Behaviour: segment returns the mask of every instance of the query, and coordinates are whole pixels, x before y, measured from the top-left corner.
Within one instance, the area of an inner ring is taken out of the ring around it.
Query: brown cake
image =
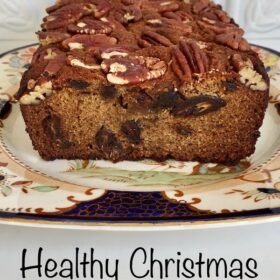
[[[34,147],[45,160],[63,159],[106,159],[114,161],[149,158],[159,160],[172,159],[233,164],[253,153],[268,101],[269,80],[264,67],[258,56],[243,37],[244,31],[219,6],[208,0],[194,0],[185,2],[176,0],[60,0],[46,11],[50,14],[43,20],[42,31],[38,33],[40,45],[34,56],[29,70],[24,74],[17,97],[20,102],[23,116]]]

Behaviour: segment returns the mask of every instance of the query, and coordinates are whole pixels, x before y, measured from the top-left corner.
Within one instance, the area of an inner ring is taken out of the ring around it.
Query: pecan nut
[[[126,55],[127,57],[130,52],[133,52],[139,49],[138,47],[131,45],[119,45],[115,46],[102,48],[100,49],[101,53],[100,55],[102,59],[108,59],[113,58],[119,56],[125,57]]]
[[[90,4],[85,4],[79,3],[81,4],[72,4],[64,6],[55,11],[45,18],[42,27],[48,31],[49,30],[53,30],[67,27],[69,24],[74,23],[84,16],[89,15],[93,12],[94,5]]]
[[[158,8],[158,12],[161,13],[176,11],[179,9],[179,4],[174,2],[175,1],[170,1],[166,0],[168,1],[160,1]]]
[[[173,45],[171,41],[167,38],[165,36],[161,35],[156,32],[147,30],[142,33],[141,38],[139,41],[139,44],[144,47],[149,47],[153,45],[160,45],[168,47]]]
[[[186,40],[181,40],[178,47],[174,48],[173,51],[172,68],[175,73],[178,77],[184,81],[191,81],[193,73],[203,74],[209,70],[209,63],[208,58],[204,50],[199,47],[196,42],[191,40],[185,41]]]
[[[176,20],[179,21],[180,21],[185,24],[189,23],[189,22],[193,21],[193,17],[189,14],[183,11],[179,11],[175,12],[167,12],[163,14],[163,17]]]
[[[111,9],[112,7],[111,3],[109,2],[111,1],[105,0],[103,1],[101,1],[94,9],[94,16],[97,18],[101,18],[107,15]]]
[[[210,1],[208,0],[198,0],[200,1],[195,1],[192,7],[192,9],[195,14],[199,14],[201,12],[207,9],[207,7],[208,9],[210,5]]]
[[[164,75],[167,69],[166,63],[157,58],[149,57],[125,57],[117,57],[106,60],[105,59],[101,65],[101,67],[106,74],[107,72],[107,78],[110,83],[115,84],[121,85],[130,84],[135,84],[149,80],[158,78]]]
[[[222,99],[216,96],[196,96],[198,97],[193,97],[185,100],[185,101],[180,103],[172,109],[172,114],[177,117],[199,116],[205,115],[211,112],[214,112],[225,106],[226,106],[226,102]]]
[[[125,25],[129,24],[130,23],[136,22],[142,19],[142,13],[140,9],[135,6],[127,6],[129,7],[125,7],[122,9],[118,10],[115,12],[115,16],[116,20]]]
[[[46,46],[46,45],[58,43],[63,41],[71,37],[70,36],[68,33],[58,32],[38,32],[38,37],[40,42],[42,46]]]
[[[205,29],[210,30],[217,34],[222,34],[234,32],[234,33],[239,34],[242,36],[244,35],[244,31],[236,26],[232,24],[226,24],[221,22],[217,22],[209,19],[207,18],[202,18],[202,20],[197,22],[200,27]]]
[[[217,35],[215,39],[216,39],[216,42],[227,46],[233,49],[237,50],[248,51],[251,49],[249,43],[244,39],[240,33],[234,31],[234,32],[222,34]]]
[[[107,23],[98,20],[88,19],[90,18],[86,18],[74,24],[70,24],[68,27],[68,30],[73,33],[84,34],[90,35],[99,34],[110,34],[112,31],[112,27]]]
[[[110,83],[119,85],[132,84],[143,82],[148,79],[148,71],[146,67],[143,59],[136,58],[122,57],[116,57],[104,61],[101,65],[102,70],[107,74],[107,78]]]
[[[68,39],[63,41],[63,46],[71,50],[76,49],[97,48],[103,47],[105,46],[114,45],[117,43],[117,39],[113,37],[109,37],[105,35],[101,34],[97,34],[99,35],[76,35],[71,38]]]

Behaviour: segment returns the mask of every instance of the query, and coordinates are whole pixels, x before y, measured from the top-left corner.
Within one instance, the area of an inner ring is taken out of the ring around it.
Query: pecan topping
[[[167,12],[162,15],[167,18],[172,19],[179,21],[180,21],[185,24],[190,22],[194,20],[193,19],[191,15],[183,11],[179,11],[175,12]]]
[[[177,11],[179,8],[179,4],[172,1],[159,1],[162,3],[159,3],[158,10],[159,13],[163,13],[168,12]]]
[[[208,0],[201,0],[197,1],[194,3],[192,8],[194,13],[197,14],[208,8],[210,4],[210,1]]]
[[[65,53],[61,53],[55,56],[56,57],[51,58],[46,67],[43,73],[43,75],[47,77],[51,77],[58,73],[62,68],[62,67],[66,65],[66,55]]]
[[[123,24],[126,25],[130,23],[136,22],[142,19],[142,13],[140,9],[134,6],[129,6],[119,10],[118,9],[115,13],[115,16],[116,20],[117,20]]]
[[[101,18],[107,15],[111,9],[112,7],[110,1],[106,0],[102,1],[94,8],[94,16],[97,18]]]
[[[155,32],[151,31],[144,31],[142,34],[140,41],[139,39],[139,44],[144,47],[149,47],[153,45],[160,45],[168,47],[173,45],[171,41],[167,38]]]
[[[68,26],[68,30],[71,32],[75,33],[92,35],[97,34],[109,34],[112,32],[112,28],[109,24],[98,20],[94,20],[86,18],[76,24],[71,24]]]
[[[192,73],[204,73],[208,71],[209,65],[208,59],[204,50],[200,49],[198,45],[193,41],[190,40],[186,41],[180,40],[179,47],[173,48],[173,55],[172,66],[173,70],[179,78],[180,78],[184,81],[192,81]]]
[[[246,40],[237,32],[233,32],[229,33],[216,35],[216,42],[220,43],[229,47],[233,49],[238,50],[247,51],[251,49],[250,46]]]
[[[69,48],[70,50],[77,49],[96,48],[102,47],[110,45],[114,45],[117,43],[117,39],[113,37],[109,37],[105,35],[76,35],[71,38],[64,41],[63,40],[63,45],[65,48]]]
[[[113,58],[118,56],[122,56],[123,57],[128,56],[129,53],[137,50],[139,49],[135,46],[131,45],[118,45],[116,46],[110,47],[106,47],[101,49],[101,58],[104,59],[108,59]]]
[[[137,5],[139,1],[140,2],[139,0],[121,0],[121,2],[125,5]]]
[[[68,33],[56,32],[39,32],[37,33],[41,44],[44,46],[47,45],[61,42],[71,37],[70,36]]]
[[[53,30],[61,28],[65,28],[67,26],[72,23],[74,23],[84,16],[91,14],[93,12],[93,8],[94,6],[90,4],[83,4],[79,3],[81,4],[72,4],[64,6],[54,12],[49,16],[47,16],[44,20],[43,28],[47,30]]]
[[[199,116],[200,116],[216,111],[225,106],[226,106],[226,102],[222,99],[218,97],[212,96],[196,96],[198,97],[193,97],[188,99],[183,102],[180,103],[172,110],[172,114],[177,117]]]
[[[236,26],[232,24],[227,24],[220,22],[213,21],[206,18],[202,18],[202,21],[199,21],[197,22],[198,24],[201,28],[205,28],[210,30],[217,34],[221,34],[234,32],[238,34],[240,34],[240,36],[242,36],[244,35],[244,31]]]
[[[149,80],[158,78],[165,74],[167,68],[165,63],[159,59],[150,57],[115,57],[115,58],[104,60],[100,67],[107,73],[107,78],[110,83],[115,84],[123,85],[128,84],[135,84]]]

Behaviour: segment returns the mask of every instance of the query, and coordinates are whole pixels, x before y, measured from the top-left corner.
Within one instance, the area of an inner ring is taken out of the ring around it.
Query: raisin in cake
[[[178,160],[189,160],[230,164],[235,163],[253,153],[268,102],[269,80],[264,67],[258,56],[243,37],[244,31],[215,2],[204,0],[178,1],[174,0],[59,0],[55,5],[47,9],[49,15],[43,19],[42,30],[38,34],[40,45],[34,56],[30,67],[23,77],[17,97],[21,105],[21,110],[34,147],[45,160],[63,159],[106,159],[114,161],[149,158],[159,160],[170,158]]]

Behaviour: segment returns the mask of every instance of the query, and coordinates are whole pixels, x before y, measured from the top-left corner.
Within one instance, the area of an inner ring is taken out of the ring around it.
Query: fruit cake
[[[233,164],[253,153],[268,102],[269,80],[263,64],[257,54],[243,37],[244,32],[220,6],[209,0],[192,0],[188,1],[166,0],[59,0],[55,5],[47,9],[48,14],[43,20],[42,29],[38,34],[40,45],[34,55],[29,69],[24,73],[17,96],[25,123],[34,147],[44,160],[65,159],[104,159],[113,161],[149,159],[162,160],[170,158],[185,161],[194,161]]]

